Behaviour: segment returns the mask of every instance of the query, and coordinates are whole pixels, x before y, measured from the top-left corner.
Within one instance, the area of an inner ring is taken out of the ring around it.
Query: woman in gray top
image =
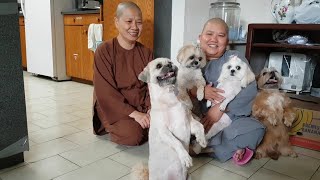
[[[235,155],[236,160],[242,160],[246,147],[254,151],[261,141],[265,131],[265,127],[258,121],[251,117],[250,118],[251,112],[252,102],[257,93],[256,82],[254,81],[239,93],[234,100],[229,103],[227,115],[229,116],[232,121],[231,125],[227,127],[209,140],[208,147],[212,148],[214,152],[210,155],[222,162],[227,161]],[[222,102],[225,98],[220,94],[223,90],[215,88],[217,84],[217,80],[221,72],[221,67],[228,59],[230,55],[236,55],[244,61],[248,63],[244,57],[239,56],[237,51],[226,50],[228,42],[228,26],[222,19],[216,18],[208,20],[204,26],[202,33],[199,35],[200,45],[206,56],[208,62],[204,70],[204,76],[207,82],[211,82],[213,86],[207,85],[204,91],[206,100]],[[204,108],[205,115],[201,122],[207,132],[215,122],[219,121],[224,112],[219,111],[220,103],[213,106],[209,109]]]

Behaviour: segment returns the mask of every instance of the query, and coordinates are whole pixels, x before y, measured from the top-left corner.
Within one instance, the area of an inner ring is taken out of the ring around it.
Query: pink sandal
[[[236,153],[234,153],[233,158],[234,163],[238,165],[243,165],[249,162],[253,156],[254,152],[250,149],[246,147],[244,150],[244,153],[242,159],[238,160],[236,160]]]

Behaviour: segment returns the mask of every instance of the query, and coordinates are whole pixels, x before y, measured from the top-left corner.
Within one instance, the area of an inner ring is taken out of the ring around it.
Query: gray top
[[[223,162],[227,160],[232,157],[232,155],[237,149],[247,147],[251,149],[255,149],[260,142],[263,137],[264,131],[264,126],[258,121],[250,116],[253,101],[257,93],[257,88],[256,81],[254,81],[241,91],[229,104],[227,108],[228,110],[227,114],[232,121],[231,125],[227,127],[212,138],[208,141],[208,146],[214,148],[214,157]],[[212,82],[216,87],[217,83],[217,80],[221,72],[222,65],[229,60],[230,55],[236,55],[248,64],[248,61],[236,51],[227,50],[221,58],[214,60],[209,61],[204,69],[204,76],[207,82]],[[204,111],[208,111],[203,102],[202,108]]]

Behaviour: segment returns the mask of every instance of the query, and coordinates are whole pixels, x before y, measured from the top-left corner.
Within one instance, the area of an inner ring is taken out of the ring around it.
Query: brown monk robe
[[[110,133],[111,140],[117,144],[130,145],[132,146],[142,144],[147,140],[148,130],[141,127],[139,123],[129,116],[132,112],[136,110],[140,112],[146,113],[150,107],[150,101],[147,84],[137,79],[140,72],[142,72],[144,68],[153,58],[153,53],[148,48],[144,47],[141,43],[137,42],[134,48],[130,50],[123,49],[118,42],[117,38],[113,38],[112,40],[106,42],[98,47],[95,53],[94,62],[94,109],[93,124],[95,134],[100,135]]]

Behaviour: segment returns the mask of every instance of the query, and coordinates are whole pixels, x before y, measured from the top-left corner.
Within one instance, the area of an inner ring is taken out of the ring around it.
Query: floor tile
[[[37,131],[43,129],[39,126],[37,125],[39,124],[35,125],[35,124],[31,122],[27,122],[27,126],[28,130],[29,133]]]
[[[118,153],[111,156],[109,158],[120,163],[125,165],[129,167],[131,167],[137,163],[141,162],[148,163],[149,152],[148,143],[146,143],[142,145],[137,147],[133,147]]]
[[[67,123],[66,124],[76,128],[79,129],[84,130],[91,129],[93,125],[92,122],[92,118],[86,118],[88,119],[84,119],[71,122]]]
[[[295,146],[294,145],[294,150],[299,154],[315,158],[320,160],[320,151],[317,151],[309,149],[299,147]]]
[[[9,171],[13,170],[26,165],[29,163],[26,162],[22,162],[24,163],[20,163],[16,165],[6,168],[0,170],[0,174],[2,174]],[[0,180],[1,180],[1,176],[0,175]]]
[[[310,179],[313,174],[318,168],[320,164],[320,160],[301,155],[298,158],[284,157],[281,156],[278,160],[272,160],[268,161],[264,167],[264,168],[275,171],[300,180],[305,180]]]
[[[91,111],[77,110],[79,111],[70,112],[70,114],[78,117],[83,118],[90,119],[91,120],[93,116],[92,111]],[[92,121],[91,122],[92,124]]]
[[[83,131],[69,135],[62,137],[77,144],[82,145],[94,142],[102,139],[98,137],[100,136],[98,136],[94,135],[91,131],[90,133],[86,131]]]
[[[238,175],[226,170],[210,164],[207,164],[195,171],[191,174],[191,178],[197,180],[209,180],[213,179],[222,180],[246,180],[246,178],[242,176]]]
[[[243,166],[236,165],[233,161],[234,160],[230,160],[224,163],[221,163],[215,160],[211,161],[210,164],[212,164],[222,168],[233,172],[240,175],[248,178],[264,165],[269,159],[268,158],[264,158],[259,160],[254,159],[252,160],[247,164]]]
[[[129,168],[121,164],[111,160],[107,158],[100,160],[89,165],[76,170],[66,174],[54,179],[55,180],[115,180],[128,174],[130,170]]]
[[[80,146],[76,144],[64,139],[60,138],[61,139],[56,139],[51,141],[39,144],[32,146],[30,146],[30,150],[24,152],[26,162],[33,162],[50,157],[69,150],[79,147]]]
[[[31,123],[36,124],[40,127],[43,128],[47,129],[48,128],[59,125],[60,124],[64,124],[60,122],[53,120],[47,118],[49,117],[46,117],[46,118],[34,120],[31,121]]]
[[[1,174],[0,177],[4,180],[49,180],[55,177],[57,177],[71,171],[79,168],[78,166],[64,159],[59,156],[55,156],[37,162],[35,163],[31,163],[8,172]]]
[[[260,168],[262,169],[259,169],[259,171],[257,171],[254,175],[249,178],[249,180],[297,180],[293,178],[285,175],[283,174],[278,173],[264,168]]]
[[[320,178],[320,171],[318,171],[312,176],[311,180],[319,180]]]
[[[36,112],[29,112],[31,113],[27,113],[27,117],[28,121],[36,120],[41,119],[46,117],[48,117],[44,115]]]
[[[29,138],[36,143],[40,143],[48,141],[65,136],[71,134],[81,131],[81,130],[75,128],[67,125],[60,125],[56,126],[41,130],[29,134]]]
[[[107,141],[102,141],[100,140],[95,142],[83,145],[79,147],[66,152],[59,154],[63,157],[73,162],[78,165],[83,166],[104,158],[113,154],[117,153],[126,149],[124,146],[120,146],[114,143]]]
[[[132,180],[130,175],[132,174],[127,174],[129,175],[126,175],[118,179],[119,180]]]
[[[202,166],[210,162],[211,160],[212,162],[212,158],[210,157],[195,157],[191,158],[193,159],[193,166],[190,168],[189,168],[188,172],[191,173],[193,172]]]

